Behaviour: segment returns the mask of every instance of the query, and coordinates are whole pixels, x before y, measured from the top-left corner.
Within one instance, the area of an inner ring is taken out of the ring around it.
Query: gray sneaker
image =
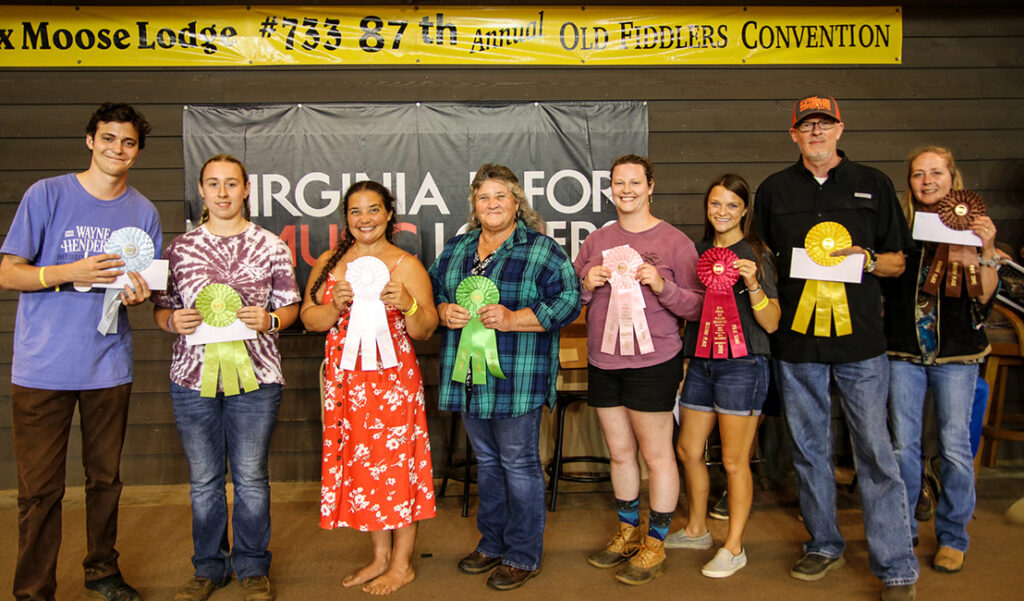
[[[709,531],[698,537],[691,537],[686,535],[684,528],[674,533],[667,535],[664,541],[665,548],[678,549],[707,550],[712,548],[713,544],[713,540]]]
[[[747,565],[747,560],[744,548],[739,555],[733,555],[727,548],[721,547],[712,560],[703,566],[701,572],[704,576],[712,578],[725,578],[730,576]]]

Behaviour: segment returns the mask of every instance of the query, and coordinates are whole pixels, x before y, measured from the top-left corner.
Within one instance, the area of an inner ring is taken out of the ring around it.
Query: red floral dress
[[[326,354],[320,527],[327,529],[348,527],[363,531],[395,529],[436,515],[431,462],[422,377],[402,313],[393,307],[387,307],[387,318],[399,365],[392,368],[362,371],[360,357],[354,371],[343,370],[340,365],[350,313],[343,313],[339,322],[326,336]],[[331,289],[336,281],[332,274],[325,284],[324,303],[330,302]]]

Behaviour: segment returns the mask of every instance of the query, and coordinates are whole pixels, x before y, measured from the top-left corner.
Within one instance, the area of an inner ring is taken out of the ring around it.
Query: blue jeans
[[[278,414],[282,389],[281,384],[264,384],[256,391],[229,396],[219,392],[215,398],[203,398],[198,391],[170,383],[174,415],[190,469],[190,488],[195,575],[221,583],[227,581],[233,571],[239,579],[268,574],[271,558],[268,548],[271,536],[268,464],[269,445]],[[232,519],[234,550],[229,549],[225,481],[229,459],[234,487],[234,509]]]
[[[545,499],[545,481],[539,454],[539,437],[541,418],[543,407],[539,407],[519,417],[486,419],[475,419],[463,414],[463,422],[477,460],[477,478],[479,497],[477,525],[482,537],[475,550],[489,557],[501,557],[503,564],[525,570],[540,569],[546,516]]]
[[[834,380],[842,396],[843,407],[851,437],[862,504],[863,523],[866,535],[872,572],[887,586],[915,583],[918,576],[918,563],[912,548],[906,495],[890,440],[886,408],[889,374],[888,360],[883,354],[873,358],[857,362],[831,364],[776,361],[777,378],[785,415],[794,444],[794,462],[798,483],[801,512],[811,540],[804,545],[804,552],[836,558],[844,552],[845,542],[838,526],[836,510],[836,490],[832,453],[830,381]]]
[[[931,390],[935,409],[940,453],[942,490],[939,496],[935,514],[935,531],[939,545],[966,552],[969,541],[967,526],[972,516],[975,504],[975,480],[970,438],[970,423],[978,373],[978,364],[948,364],[924,366],[894,359],[890,364],[890,392],[889,411],[897,460],[907,492],[910,522],[913,534],[917,535],[917,523],[912,514],[920,492],[922,471],[921,446],[923,407],[927,390]]]

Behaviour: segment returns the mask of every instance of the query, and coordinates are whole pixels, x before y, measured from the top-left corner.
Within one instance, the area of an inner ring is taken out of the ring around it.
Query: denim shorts
[[[592,365],[588,365],[588,405],[602,408],[624,406],[628,409],[641,412],[664,412],[674,410],[676,393],[683,376],[683,366],[681,353],[668,361],[648,367],[605,370]]]
[[[691,359],[679,402],[682,407],[692,410],[734,415],[760,415],[767,395],[769,380],[769,359],[763,355],[749,355],[738,359],[708,359],[695,357]]]

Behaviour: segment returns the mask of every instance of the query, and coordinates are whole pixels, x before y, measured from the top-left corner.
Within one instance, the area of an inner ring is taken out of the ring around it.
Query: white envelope
[[[834,266],[823,266],[813,261],[804,248],[793,248],[790,272],[790,277],[797,279],[829,281],[837,282],[858,283],[862,281],[864,263],[867,257],[862,253],[847,256],[843,261]]]
[[[139,274],[147,284],[150,290],[166,290],[169,270],[169,261],[162,259],[154,259],[146,269],[142,270]],[[126,272],[110,283],[94,283],[91,287],[100,288],[112,288],[123,289],[125,285],[130,285],[131,280]]]
[[[981,238],[969,230],[954,230],[945,225],[937,213],[915,212],[914,225],[912,237],[917,240],[979,247],[983,245]]]
[[[257,332],[249,328],[240,320],[237,320],[225,327],[216,327],[203,323],[198,326],[193,334],[185,336],[187,345],[190,346],[201,344],[239,340],[248,340],[257,338]]]

